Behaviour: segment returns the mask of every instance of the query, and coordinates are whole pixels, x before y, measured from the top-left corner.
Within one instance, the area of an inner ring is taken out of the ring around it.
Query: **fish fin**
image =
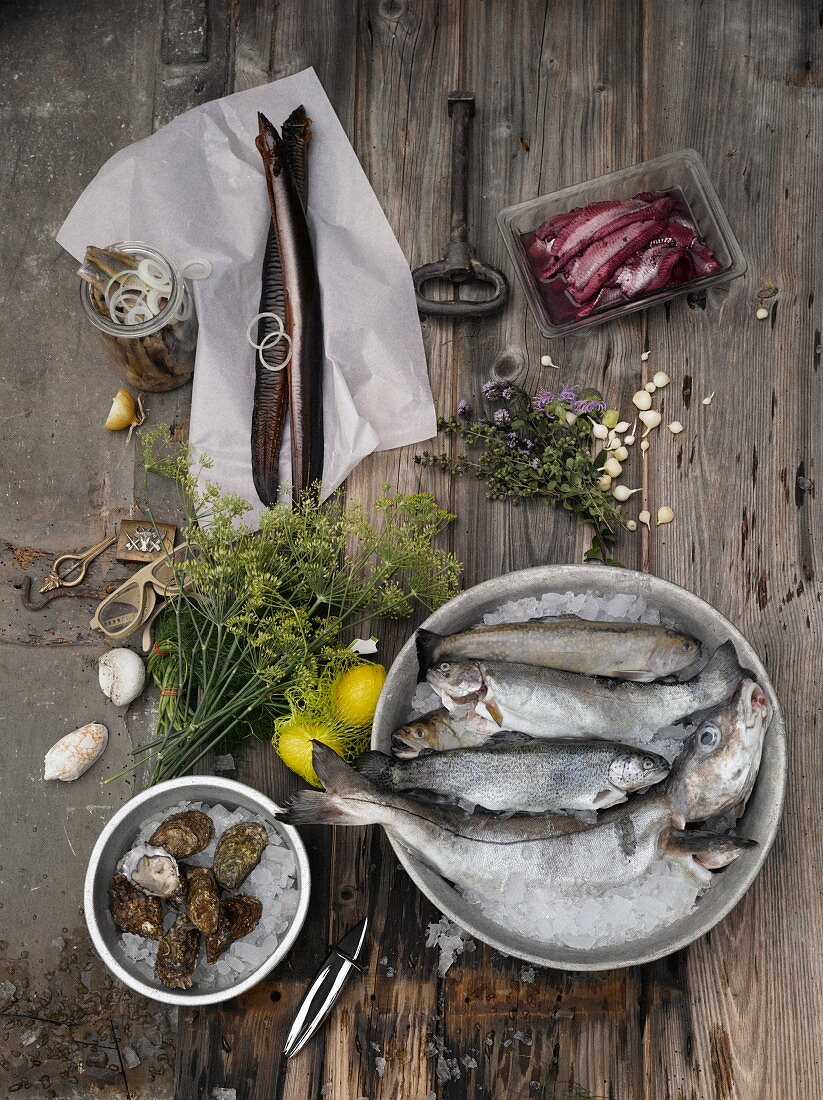
[[[476,704],[474,709],[474,713],[481,718],[488,718],[498,726],[502,732],[504,725],[503,713],[495,702],[486,698]]]
[[[367,823],[354,816],[352,807],[344,800],[324,792],[303,790],[297,793],[285,811],[278,815],[278,819],[289,825],[319,824],[338,825],[354,825]],[[354,809],[360,809],[358,804]]]
[[[361,776],[330,747],[318,741],[312,741],[312,760],[315,771],[326,788],[325,792],[299,790],[283,815],[283,820],[289,824],[365,825],[385,822],[385,809],[381,793],[365,778]]]
[[[360,795],[366,792],[374,792],[370,782],[359,775],[357,771],[342,759],[335,750],[317,739],[312,744],[312,761],[315,772],[329,794],[339,794],[343,796]]]
[[[415,638],[419,669],[418,682],[423,682],[426,678],[426,672],[435,662],[434,654],[437,647],[443,640],[443,635],[418,627]]]
[[[670,829],[665,844],[666,854],[681,855],[689,855],[702,866],[708,869],[719,869],[726,866],[738,858],[742,851],[758,847],[758,842],[748,838],[700,830],[692,830]]]
[[[727,641],[716,649],[703,671],[704,675],[715,674],[720,676],[728,683],[730,692],[737,686],[744,673],[739,661],[733,642]]]
[[[391,757],[379,751],[367,751],[359,756],[354,765],[358,773],[379,787],[393,789],[393,761]]]

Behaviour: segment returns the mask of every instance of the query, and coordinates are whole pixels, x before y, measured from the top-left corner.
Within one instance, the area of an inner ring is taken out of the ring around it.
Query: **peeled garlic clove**
[[[666,387],[670,382],[670,377],[665,371],[658,371],[653,376],[652,381],[658,389]]]
[[[117,648],[109,651],[100,658],[98,664],[99,683],[102,691],[116,706],[127,706],[141,694],[145,685],[146,675],[144,663],[138,654],[127,648]]]
[[[650,394],[653,394],[657,389],[656,385],[653,381],[649,381],[651,382],[646,383],[644,387],[645,391]]]
[[[685,429],[681,422],[677,421],[672,421],[668,426],[670,432],[675,435],[679,434]]]
[[[597,487],[604,491],[610,489],[612,482],[612,478],[607,474],[603,474],[596,480]]]
[[[642,453],[646,453],[649,450],[650,446],[649,440],[643,439],[640,444]]]
[[[593,435],[596,439],[603,440],[607,439],[609,434],[609,429],[604,424],[598,423],[592,423],[592,431]]]
[[[644,433],[644,438],[649,432],[660,424],[662,417],[659,411],[655,410],[646,410],[639,414],[641,420],[646,426],[646,430]]]
[[[669,524],[674,518],[674,512],[669,506],[661,506],[657,512],[657,525]]]
[[[618,460],[610,455],[603,464],[603,472],[613,478],[619,477],[622,472],[622,466]]]
[[[618,485],[612,492],[613,497],[621,503],[626,501],[635,493],[639,492],[641,488],[631,489],[623,485]]]
[[[620,434],[626,431],[630,426],[627,421],[620,421],[615,427],[615,431]]]
[[[626,524],[626,528],[631,532],[637,531],[637,522],[634,520],[629,520]]]
[[[639,390],[633,395],[632,400],[633,404],[640,410],[647,410],[651,408],[651,395],[645,390]]]
[[[620,462],[625,462],[629,455],[628,447],[620,446],[613,451],[613,455],[616,460]]]
[[[105,750],[108,739],[107,727],[99,723],[90,723],[66,735],[56,742],[45,755],[44,779],[68,782],[75,780],[85,773],[95,762]]]
[[[650,512],[644,509],[638,514],[638,518],[639,522],[643,524],[650,529]]]

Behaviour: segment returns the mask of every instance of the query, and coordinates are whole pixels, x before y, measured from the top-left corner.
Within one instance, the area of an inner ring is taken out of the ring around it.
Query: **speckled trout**
[[[689,636],[662,626],[628,622],[589,621],[573,616],[476,626],[464,632],[443,636],[421,628],[415,635],[421,679],[428,669],[443,662],[479,661],[519,663],[583,674],[646,682],[661,678],[683,670],[697,659],[700,653],[700,642]]]

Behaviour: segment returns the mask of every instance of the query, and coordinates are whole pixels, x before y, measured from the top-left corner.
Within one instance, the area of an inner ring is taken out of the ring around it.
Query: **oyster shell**
[[[183,866],[182,870],[186,902],[186,910],[190,921],[204,936],[217,932],[220,903],[218,886],[211,868],[196,866]]]
[[[163,848],[177,859],[186,858],[201,851],[206,848],[214,836],[214,824],[208,815],[198,810],[187,810],[170,816],[161,823],[150,838],[148,843]]]
[[[146,893],[161,898],[171,899],[180,888],[180,875],[176,861],[167,850],[145,844],[139,844],[129,851],[123,858],[118,868],[119,872]]]
[[[200,943],[200,932],[190,924],[186,917],[180,916],[159,941],[154,974],[168,987],[188,989],[192,984],[192,975],[196,967]]]
[[[108,893],[110,911],[114,922],[119,930],[159,941],[163,933],[163,922],[162,905],[159,899],[148,895],[131,883],[125,875],[117,873],[113,878]]]
[[[256,927],[262,915],[262,902],[256,897],[240,894],[222,899],[219,908],[219,917],[216,932],[205,937],[206,959],[210,965],[233,943],[247,935]]]
[[[240,822],[229,827],[221,836],[216,847],[213,867],[216,880],[223,888],[234,890],[240,886],[259,862],[269,841],[268,833],[262,824],[255,822]]]

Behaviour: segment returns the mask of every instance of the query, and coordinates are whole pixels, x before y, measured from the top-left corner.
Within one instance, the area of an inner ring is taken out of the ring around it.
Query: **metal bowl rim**
[[[101,857],[115,829],[139,807],[151,801],[157,794],[169,791],[182,791],[195,786],[213,788],[215,792],[234,792],[255,802],[274,820],[283,809],[256,789],[233,780],[207,776],[192,775],[165,781],[148,788],[133,797],[120,807],[104,827],[93,848],[87,868],[84,887],[84,914],[92,941],[103,962],[119,980],[137,992],[153,1000],[182,1007],[214,1004],[234,998],[252,988],[281,962],[299,934],[307,913],[311,889],[311,876],[306,849],[296,829],[282,822],[276,821],[291,843],[299,870],[300,889],[297,909],[288,929],[269,959],[244,979],[226,989],[184,996],[169,990],[158,990],[137,978],[119,963],[108,947],[94,913],[94,886]]]
[[[694,930],[672,938],[658,949],[638,954],[620,955],[620,944],[601,949],[615,952],[608,964],[588,961],[584,958],[559,960],[513,948],[511,944],[473,926],[464,914],[456,912],[450,901],[434,895],[424,877],[426,873],[442,878],[419,861],[387,833],[387,838],[400,863],[423,895],[445,915],[472,935],[503,953],[543,967],[575,971],[602,971],[640,965],[660,959],[695,942],[723,920],[745,895],[762,868],[776,837],[785,804],[787,772],[785,724],[778,698],[765,668],[748,640],[724,615],[696,594],[670,581],[637,570],[619,569],[620,579],[635,578],[668,589],[675,598],[700,609],[708,608],[736,644],[741,642],[753,652],[765,675],[767,690],[775,709],[769,729],[777,750],[775,763],[774,792],[765,826],[769,838],[753,853],[744,877],[717,913]],[[568,563],[532,567],[503,574],[466,589],[428,616],[421,626],[433,630],[454,611],[487,595],[501,604],[508,599],[524,599],[526,594],[513,597],[501,591],[501,581],[517,580],[524,587],[532,581],[549,584],[563,574],[582,579],[568,581],[570,588],[581,585],[584,573],[592,588],[608,567],[594,564]],[[388,708],[392,675],[415,649],[415,636],[413,632],[392,663],[376,710],[370,748],[378,748],[378,731],[384,723],[384,713]]]

